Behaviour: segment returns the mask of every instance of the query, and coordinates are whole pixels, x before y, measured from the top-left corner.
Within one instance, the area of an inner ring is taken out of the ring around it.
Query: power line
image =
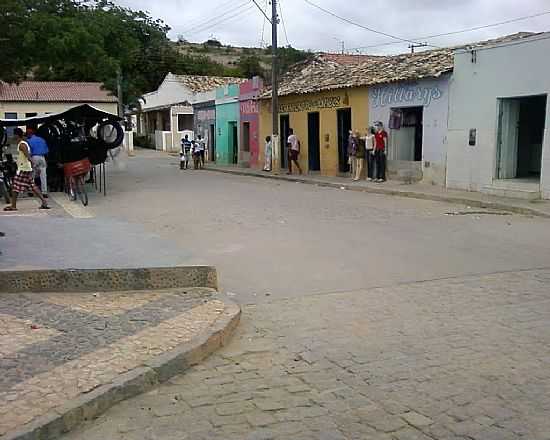
[[[216,22],[220,19],[241,9],[250,3],[248,1],[244,1],[238,5],[222,13],[207,20],[194,25],[189,28],[182,33],[188,34],[203,27],[207,25],[210,26],[212,22]]]
[[[262,26],[261,37],[260,47],[264,47],[265,42],[264,38],[265,34],[265,27],[266,21],[265,18],[262,22]],[[267,10],[268,2],[268,0],[265,0],[265,10]]]
[[[419,41],[409,39],[400,37],[365,26],[346,18],[338,15],[316,4],[309,0],[303,0],[308,4],[313,7],[322,11],[327,14],[332,16],[340,20],[363,29],[374,33],[386,36],[395,40],[399,40],[400,42],[404,42],[416,44],[419,44]],[[435,45],[431,47],[436,47]]]
[[[288,37],[286,26],[283,14],[282,4],[282,0],[279,0],[279,4],[278,4],[281,17],[281,19],[285,36],[286,42],[287,42],[287,46],[290,46],[290,43]]]
[[[259,10],[265,18],[266,19],[271,23],[271,20],[257,2],[256,0],[251,0],[254,4]]]
[[[221,24],[234,20],[234,19],[247,14],[253,10],[253,5],[249,5],[249,7],[244,9],[244,10],[236,12],[236,13],[225,18],[221,18],[219,21],[212,23],[206,27],[197,31],[199,33],[201,33],[209,30],[215,28]]]
[[[418,37],[417,40],[423,40],[447,36],[460,34],[503,25],[526,20],[542,16],[549,15],[550,11],[547,11],[536,14],[510,19],[504,21],[468,28],[463,29],[444,33],[436,34],[426,36]],[[356,50],[373,48],[397,44],[400,43],[393,41],[384,43],[367,46],[357,47],[350,50]]]

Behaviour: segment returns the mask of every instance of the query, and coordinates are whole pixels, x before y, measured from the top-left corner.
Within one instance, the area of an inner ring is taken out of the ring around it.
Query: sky
[[[516,18],[550,11],[550,0],[309,0],[338,15],[373,29],[402,38],[431,44],[437,47],[442,47],[484,40],[523,31],[550,31],[550,14],[500,26],[444,37],[425,39],[421,37],[490,24]],[[227,45],[255,47],[270,44],[271,35],[270,26],[251,0],[114,0],[120,5],[147,11],[154,17],[163,19],[172,29],[169,35],[174,40],[181,36],[190,42],[203,42],[212,37]],[[370,46],[397,41],[391,38],[371,32],[342,21],[310,5],[304,0],[280,0],[282,21],[279,30],[279,44],[317,51],[337,52],[342,50],[342,43],[347,53],[366,53],[375,54],[407,52],[409,43],[405,42],[375,47]],[[269,16],[272,8],[267,0],[255,0],[263,8],[267,7]]]

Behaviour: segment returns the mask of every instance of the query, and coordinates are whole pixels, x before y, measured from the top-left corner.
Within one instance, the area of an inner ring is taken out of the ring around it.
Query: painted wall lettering
[[[300,101],[300,102],[289,103],[279,104],[279,113],[289,113],[307,111],[324,108],[333,108],[341,106],[342,98],[339,96],[335,96],[331,97],[326,97],[309,100]]]
[[[259,112],[259,104],[257,101],[251,100],[247,100],[249,101],[244,101],[240,103],[240,110],[242,114],[258,114]]]
[[[209,110],[198,110],[197,113],[197,119],[200,121],[214,120],[216,117],[215,110],[211,109]]]
[[[441,99],[443,95],[443,91],[438,86],[430,87],[425,87],[413,85],[398,85],[400,86],[374,88],[370,93],[373,107],[377,108],[380,107],[392,106],[398,104],[418,104],[427,107],[435,100]]]

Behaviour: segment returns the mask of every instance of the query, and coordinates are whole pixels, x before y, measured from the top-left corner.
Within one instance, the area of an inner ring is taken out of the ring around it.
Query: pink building
[[[242,166],[251,167],[255,168],[259,166],[259,154],[262,143],[259,137],[259,106],[258,97],[260,92],[263,87],[263,81],[259,76],[254,78],[240,85],[240,137],[239,162]]]

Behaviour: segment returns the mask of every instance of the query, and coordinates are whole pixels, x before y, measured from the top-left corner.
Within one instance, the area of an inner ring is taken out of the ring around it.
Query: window
[[[191,131],[193,130],[193,115],[191,114],[179,114],[177,115],[178,121],[178,131],[181,132],[188,130]]]
[[[37,116],[37,113],[36,112],[32,112],[30,113],[25,113],[25,118],[28,118]]]

